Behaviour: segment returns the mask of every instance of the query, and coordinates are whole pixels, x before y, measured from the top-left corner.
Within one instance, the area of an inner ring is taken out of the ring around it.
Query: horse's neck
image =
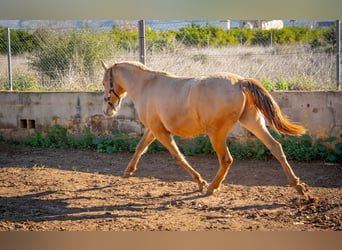
[[[133,71],[125,70],[121,72],[122,83],[128,95],[129,96],[130,96],[133,101],[138,99],[138,98],[144,87],[145,81],[146,83],[145,79],[147,76],[148,72],[143,71],[138,69],[138,70]]]

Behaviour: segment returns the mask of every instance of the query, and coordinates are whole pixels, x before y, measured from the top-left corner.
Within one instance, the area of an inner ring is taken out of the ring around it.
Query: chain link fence
[[[228,27],[226,23],[215,21],[208,22],[202,21],[159,21],[157,26],[153,21],[145,21],[145,54],[146,65],[157,70],[167,71],[174,74],[186,76],[195,76],[211,74],[221,72],[229,72],[258,79],[269,89],[279,89],[283,90],[292,89],[306,90],[315,89],[336,89],[336,40],[335,28],[320,29],[303,26],[299,27],[293,22],[287,27],[280,29],[265,30],[260,27],[252,29],[246,26],[247,21],[242,26]],[[126,60],[139,61],[139,42],[138,21],[112,21],[110,25],[92,26],[87,23],[80,27],[67,25],[56,27],[49,25],[20,29],[11,29],[11,60],[13,85],[15,90],[100,90],[103,72],[101,67],[100,60],[110,63]],[[0,79],[1,89],[8,89],[8,62],[6,29],[2,28],[0,32]]]

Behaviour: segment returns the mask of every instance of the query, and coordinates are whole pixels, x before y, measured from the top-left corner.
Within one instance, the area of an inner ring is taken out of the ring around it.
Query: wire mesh
[[[188,76],[194,76],[211,74],[219,72],[229,72],[248,77],[256,78],[275,89],[334,89],[336,70],[336,61],[333,46],[333,37],[326,39],[331,43],[324,44],[319,40],[312,38],[312,28],[305,29],[306,34],[300,34],[304,29],[294,30],[294,34],[287,36],[291,38],[284,38],[284,33],[276,29],[270,31],[266,31],[259,28],[254,30],[246,28],[246,21],[229,25],[225,22],[219,21],[163,21],[155,22],[147,20],[145,37],[146,45],[146,64],[153,69],[167,71],[174,74]],[[39,88],[49,90],[98,90],[102,88],[101,82],[103,73],[100,60],[110,63],[126,60],[139,61],[139,51],[138,21],[133,20],[127,21],[111,21],[109,26],[92,26],[87,23],[80,26],[69,25],[68,21],[53,27],[50,22],[40,26],[23,30],[19,29],[12,29],[11,34],[13,80],[18,88]],[[0,29],[0,83],[3,87],[7,82],[7,54],[6,41]]]

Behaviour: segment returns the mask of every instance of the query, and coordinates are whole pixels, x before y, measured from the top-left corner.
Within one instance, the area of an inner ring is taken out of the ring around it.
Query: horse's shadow
[[[241,211],[253,209],[256,210],[271,210],[287,206],[287,204],[274,203],[272,204],[250,205],[242,206],[228,206],[229,210],[236,211]],[[203,198],[208,197],[204,194],[198,192],[198,191],[196,192],[186,193],[181,195],[193,194],[195,195],[189,196],[182,198],[176,199],[172,201],[175,204],[188,201],[193,201],[196,205],[196,200],[200,200],[200,202]],[[209,206],[211,207],[207,207],[207,210],[211,211],[223,209],[227,209],[227,206]],[[170,201],[167,201],[162,204],[166,204]]]
[[[69,200],[85,199],[89,199],[89,197],[82,196],[62,198],[48,199],[43,197],[58,193],[58,191],[45,191],[39,193],[29,194],[21,196],[5,197],[0,197],[0,221],[12,221],[16,222],[23,221],[32,221],[37,222],[58,220],[59,221],[88,219],[105,218],[122,218],[126,217],[137,218],[143,218],[142,212],[148,204],[143,204],[128,202],[127,204],[119,205],[111,205],[83,207],[70,207]],[[97,190],[111,187],[109,186],[105,186],[103,187],[96,187],[85,190],[79,190],[75,192],[80,193],[84,191]],[[127,211],[127,214],[117,213],[120,211]]]
[[[160,200],[161,197],[152,197],[136,198],[132,203],[132,199],[128,199],[129,202],[119,205],[90,206],[84,207],[80,206],[76,207],[70,205],[68,201],[73,200],[88,199],[90,198],[82,195],[83,192],[110,188],[113,186],[104,186],[102,187],[95,187],[87,189],[74,191],[78,194],[63,198],[46,199],[47,196],[58,194],[60,191],[47,191],[19,196],[7,197],[0,197],[0,221],[24,222],[29,221],[35,222],[54,221],[71,221],[89,219],[131,218],[144,219],[145,214],[144,211],[148,210],[161,211],[170,209],[170,202],[175,205],[189,201],[196,203],[196,201],[205,197],[203,193],[197,191],[174,194],[167,194],[167,199]],[[232,207],[231,210],[246,210],[251,208],[258,209],[272,209],[284,206],[286,204],[272,204],[270,205],[236,207]],[[218,209],[215,206],[208,209]]]
[[[224,181],[225,184],[233,184],[247,186],[284,186],[288,185],[286,177],[279,163],[275,161],[244,161],[236,160],[232,165]],[[303,182],[307,183],[309,186],[324,187],[329,187],[333,188],[342,187],[342,175],[341,166],[337,164],[329,168],[329,172],[324,166],[324,164],[316,164],[314,174],[311,173],[313,166],[308,164],[297,166],[297,162],[293,162],[293,168]],[[170,157],[168,157],[168,153],[165,153],[165,159],[160,159],[158,169],[152,169],[149,165],[153,156],[147,155],[141,161],[137,171],[134,174],[135,177],[151,177],[159,179],[163,181],[192,181],[192,178]],[[206,181],[211,182],[215,175],[218,167],[217,159],[215,155],[198,155],[194,156],[187,156],[189,162],[202,176]],[[119,169],[125,169],[125,164],[121,163]],[[120,171],[116,170],[116,174],[121,175]]]

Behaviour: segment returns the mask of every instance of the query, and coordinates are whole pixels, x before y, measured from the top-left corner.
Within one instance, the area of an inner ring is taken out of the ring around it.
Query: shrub
[[[115,132],[111,137],[96,137],[90,133],[90,129],[86,129],[84,134],[76,136],[69,134],[66,129],[58,125],[54,125],[48,131],[44,137],[41,132],[37,130],[34,135],[19,143],[39,147],[65,147],[94,149],[98,152],[112,153],[125,151],[134,152],[137,145],[141,137],[131,138],[124,134]],[[335,137],[331,137],[325,140],[321,139],[315,140],[309,135],[295,136],[291,136],[282,134],[278,134],[271,130],[271,135],[282,144],[283,150],[288,160],[308,161],[315,160],[324,160],[328,162],[342,163],[342,143]],[[236,138],[227,138],[226,142],[233,157],[239,159],[255,158],[264,160],[272,157],[271,153],[267,147],[258,139],[249,140],[244,143],[239,142]],[[192,155],[197,153],[212,154],[215,152],[207,135],[200,135],[194,138],[183,140],[177,136],[174,137],[181,151],[186,155]],[[151,153],[167,150],[156,140],[149,147],[147,152]],[[11,140],[6,140],[0,136],[0,142],[4,142],[17,144],[18,142]],[[342,133],[339,137],[342,138]]]
[[[182,41],[182,43],[188,46],[202,46],[207,45],[207,40],[206,38],[208,34],[207,30],[203,29],[200,25],[196,24],[192,24],[180,29],[176,34],[176,38],[178,41]]]
[[[326,30],[301,27],[286,27],[280,30],[268,30],[236,29],[224,30],[216,26],[192,24],[177,31],[159,31],[147,29],[146,36],[147,51],[153,53],[159,53],[156,60],[152,58],[151,65],[154,61],[163,63],[156,68],[164,70],[170,69],[175,64],[184,63],[183,71],[192,71],[185,74],[198,72],[197,65],[203,63],[203,68],[224,71],[230,68],[219,69],[231,56],[231,61],[236,61],[237,66],[242,61],[241,67],[234,66],[235,73],[252,76],[256,73],[258,77],[266,77],[270,79],[263,81],[268,90],[310,90],[319,84],[325,88],[335,88],[334,78],[325,72],[333,71],[334,60],[332,54],[328,53],[316,53],[316,50],[331,52],[336,40],[333,28]],[[17,51],[29,59],[33,69],[39,72],[39,80],[46,89],[63,90],[89,90],[100,89],[100,84],[94,85],[94,79],[99,79],[99,74],[102,70],[99,61],[104,60],[110,61],[137,58],[138,44],[138,32],[134,30],[90,31],[86,27],[80,31],[74,30],[65,31],[59,30],[50,30],[42,28],[32,32],[12,30],[13,36],[12,46],[21,48]],[[0,27],[0,52],[6,53],[6,30]],[[270,78],[270,74],[280,74],[284,72],[286,82],[277,76]],[[276,60],[281,59],[282,64],[265,62],[267,58]],[[199,63],[187,65],[186,57],[190,57],[194,61]],[[188,49],[184,46],[199,47],[198,52]],[[256,45],[252,48],[243,46],[230,46],[239,44],[246,45]],[[307,51],[307,46],[302,46],[302,42],[315,49]],[[240,48],[247,51],[244,56],[239,52]],[[274,46],[270,48],[260,48],[271,44],[271,40]],[[214,49],[214,47],[225,47],[220,51]],[[2,84],[2,89],[6,89],[6,84]],[[281,55],[285,55],[283,61]],[[158,57],[164,57],[160,61]],[[305,56],[300,55],[305,52]]]
[[[13,90],[18,91],[33,91],[42,90],[42,86],[34,76],[30,74],[18,74],[13,78],[12,83]],[[4,82],[0,84],[0,90],[9,90],[9,86],[8,82]]]
[[[175,41],[174,36],[175,38],[175,32],[171,31],[164,31],[148,30],[146,33],[146,47],[147,47],[149,51],[154,52],[166,51],[171,51],[176,48],[175,47]]]
[[[75,70],[79,73],[84,75],[93,76],[96,70],[99,66],[99,61],[110,56],[109,50],[112,41],[109,33],[102,32],[96,33],[84,29],[80,32],[74,33],[52,33],[47,31],[43,32],[41,30],[39,34],[44,34],[44,36],[40,37],[40,47],[36,50],[31,58],[31,65],[37,70],[43,73],[52,79],[56,79],[60,75],[64,75],[71,69]]]
[[[22,30],[11,30],[10,34],[11,40],[11,54],[14,55],[19,55],[28,52],[30,53],[39,47],[39,42],[37,38],[33,32],[29,32]],[[7,52],[7,32],[5,28],[1,27],[0,28],[0,53],[2,54],[6,54]]]
[[[115,51],[118,52],[123,50],[129,53],[136,51],[138,51],[139,47],[138,38],[138,33],[136,32],[131,31],[119,30],[116,29],[111,32],[112,43],[113,41]]]

